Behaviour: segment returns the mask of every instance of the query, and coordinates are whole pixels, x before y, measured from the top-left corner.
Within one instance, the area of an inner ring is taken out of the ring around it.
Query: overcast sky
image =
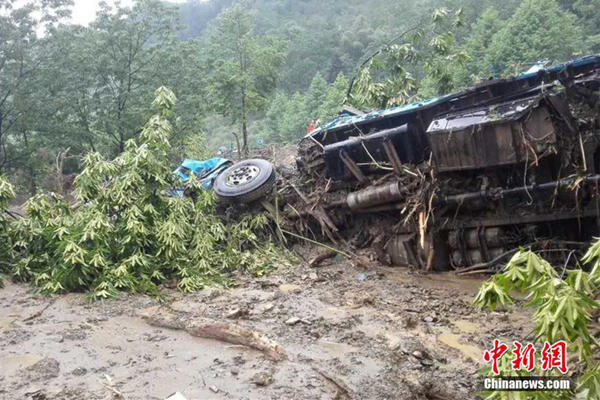
[[[86,25],[90,23],[93,20],[98,9],[98,5],[102,0],[74,0],[74,6],[72,10],[72,22],[77,24]],[[131,6],[136,0],[121,0],[121,4],[124,6]],[[168,0],[171,2],[185,2],[185,0]],[[114,4],[115,0],[106,0],[110,4]]]

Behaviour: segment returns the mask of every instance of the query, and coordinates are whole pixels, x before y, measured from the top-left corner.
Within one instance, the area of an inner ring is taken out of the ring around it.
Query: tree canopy
[[[542,60],[553,64],[600,50],[600,11],[596,0],[459,0],[451,3],[440,0],[409,1],[309,0],[202,1],[192,0],[178,4],[154,0],[137,0],[132,7],[103,3],[94,21],[85,27],[68,23],[71,0],[9,1],[0,3],[0,145],[0,172],[9,175],[19,193],[35,193],[41,189],[61,190],[58,175],[81,171],[81,156],[91,150],[110,157],[123,153],[126,141],[139,135],[148,116],[146,105],[152,98],[155,88],[163,85],[172,88],[178,99],[169,156],[173,163],[191,154],[207,156],[222,146],[234,149],[237,135],[245,148],[266,143],[292,143],[303,137],[311,120],[323,123],[336,115],[345,101],[364,110],[395,105],[463,88],[482,79],[520,72]],[[57,156],[69,153],[57,172]]]

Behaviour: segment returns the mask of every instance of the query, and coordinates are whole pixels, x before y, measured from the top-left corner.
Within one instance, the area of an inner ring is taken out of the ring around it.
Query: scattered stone
[[[206,293],[205,297],[208,299],[214,299],[222,295],[223,294],[223,290],[219,289],[209,289]]]
[[[423,366],[431,366],[433,365],[433,361],[431,359],[427,358],[424,358],[420,360],[420,361]]]
[[[286,326],[287,325],[294,325],[300,322],[301,320],[300,318],[296,317],[292,317],[285,321]]]
[[[25,396],[33,400],[46,400],[47,398],[45,394],[42,389],[30,389],[25,392]]]
[[[319,278],[317,274],[313,272],[309,274],[309,278],[314,281],[318,279]]]
[[[270,372],[259,372],[254,375],[251,379],[251,383],[255,384],[258,386],[267,386],[273,383],[273,374]]]
[[[282,284],[278,286],[279,291],[284,293],[288,293],[292,292],[295,293],[299,293],[301,290],[300,286],[291,284]]]
[[[233,357],[233,362],[237,365],[242,365],[246,363],[246,361],[242,356],[238,355]]]
[[[403,328],[407,329],[411,329],[415,327],[417,325],[417,321],[411,316],[409,315],[402,319],[402,324]]]
[[[419,359],[423,359],[424,357],[423,353],[422,352],[417,350],[418,351],[414,351],[412,354],[415,358]]]
[[[217,393],[219,392],[219,389],[215,386],[210,386],[209,388],[212,392]]]
[[[248,309],[246,308],[235,308],[226,314],[226,318],[231,319],[233,319],[241,317],[248,314]]]
[[[75,368],[71,373],[73,375],[78,376],[82,376],[87,374],[87,369],[83,367],[77,367],[79,368]]]
[[[259,309],[262,313],[267,312],[273,309],[276,306],[272,303],[267,303],[265,304],[260,306]]]
[[[60,365],[58,361],[54,359],[50,358],[45,358],[26,368],[27,380],[32,381],[48,380],[58,376],[60,371]]]
[[[357,281],[362,282],[362,281],[366,281],[368,279],[368,275],[365,273],[358,273],[356,277]]]

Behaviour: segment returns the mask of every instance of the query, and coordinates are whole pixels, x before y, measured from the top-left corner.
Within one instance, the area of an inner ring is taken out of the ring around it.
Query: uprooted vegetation
[[[175,279],[179,291],[192,292],[208,284],[228,286],[231,282],[226,273],[236,270],[244,270],[256,275],[262,275],[289,261],[289,255],[271,242],[264,215],[244,216],[234,223],[227,224],[216,216],[213,193],[201,190],[197,180],[190,179],[186,189],[199,191],[196,200],[169,196],[169,191],[176,183],[168,158],[172,111],[176,98],[169,89],[159,88],[153,103],[155,113],[144,127],[138,140],[129,140],[124,152],[113,160],[107,160],[97,153],[89,153],[84,160],[84,169],[75,181],[76,202],[72,204],[56,193],[35,195],[25,204],[26,216],[11,223],[5,213],[0,221],[3,260],[14,260],[14,267],[10,271],[7,264],[2,264],[2,271],[11,273],[14,279],[31,282],[46,294],[68,291],[92,291],[91,298],[107,298],[125,290],[159,295],[158,284]],[[13,194],[10,184],[3,180],[0,184],[0,206],[4,207]]]

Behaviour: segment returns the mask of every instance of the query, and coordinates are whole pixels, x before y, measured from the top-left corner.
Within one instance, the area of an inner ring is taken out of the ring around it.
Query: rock
[[[294,325],[300,322],[301,320],[301,319],[296,317],[292,317],[285,321],[286,326],[287,325]]]
[[[300,286],[291,284],[282,284],[278,286],[279,291],[283,293],[291,293],[289,292],[297,293],[301,292],[301,290]]]
[[[431,366],[433,365],[433,361],[432,360],[427,358],[424,358],[420,360],[420,361],[423,366]]]
[[[276,306],[272,303],[264,303],[266,304],[259,305],[256,309],[258,312],[263,313],[267,312],[273,309]]]
[[[273,374],[270,372],[259,372],[254,375],[251,379],[251,383],[255,384],[259,386],[267,386],[273,383]]]
[[[215,386],[209,386],[209,388],[212,392],[217,393],[219,392],[219,389]]]
[[[427,316],[423,318],[424,322],[430,323],[434,322],[434,317],[430,316]]]
[[[82,340],[86,339],[87,335],[85,329],[89,329],[87,326],[83,325],[81,329],[75,329],[67,330],[63,332],[61,337],[63,341],[66,340],[74,340],[72,341]]]
[[[231,375],[236,376],[240,373],[239,372],[237,369],[231,369],[230,371]]]
[[[356,277],[357,281],[362,282],[362,281],[366,281],[368,279],[368,275],[365,273],[360,273],[356,275]]]
[[[77,367],[79,368],[75,368],[71,373],[73,375],[78,376],[82,376],[86,374],[87,374],[87,369],[83,367]]]
[[[402,324],[403,328],[407,329],[411,329],[415,327],[417,324],[417,322],[412,316],[408,315],[406,317],[402,319]]]
[[[47,400],[48,398],[42,389],[30,389],[25,392],[25,396],[29,399],[34,400]]]
[[[226,318],[231,319],[239,318],[240,317],[248,314],[248,312],[247,308],[237,308],[233,309],[226,314]]]
[[[58,361],[54,359],[50,358],[45,358],[26,368],[27,380],[32,381],[48,380],[58,376],[60,371],[60,365]]]
[[[417,350],[417,351],[412,352],[412,354],[415,358],[419,359],[423,359],[424,357],[423,353],[422,352]]]
[[[246,360],[240,355],[238,355],[233,357],[233,362],[237,365],[242,365],[246,363]]]
[[[205,298],[210,299],[214,299],[220,296],[224,293],[224,291],[220,289],[208,289],[206,292]]]
[[[312,272],[312,273],[309,274],[309,278],[314,281],[318,279],[318,277],[317,273]]]

